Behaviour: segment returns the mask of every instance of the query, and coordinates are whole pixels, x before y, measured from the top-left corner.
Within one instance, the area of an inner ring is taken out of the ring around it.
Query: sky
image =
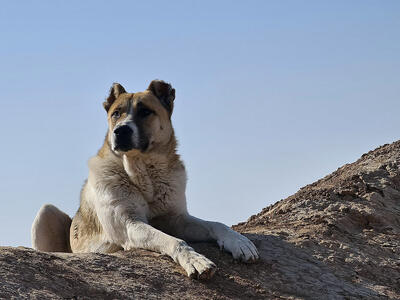
[[[362,154],[379,146],[400,139],[400,1],[220,1],[3,1],[0,10],[0,102],[1,106],[0,189],[0,246],[30,246],[30,228],[36,213],[43,204],[50,202],[73,217],[79,206],[79,192],[88,172],[87,161],[101,146],[107,129],[106,116],[102,104],[112,83],[119,82],[130,92],[144,91],[152,79],[162,79],[171,83],[176,90],[175,108],[172,120],[179,143],[179,150],[188,171],[187,197],[189,212],[195,216],[232,225],[245,220],[265,207],[296,192],[300,188],[359,158]]]

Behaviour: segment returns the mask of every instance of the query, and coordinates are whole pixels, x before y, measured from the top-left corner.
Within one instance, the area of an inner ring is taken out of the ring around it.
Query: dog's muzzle
[[[134,148],[133,141],[133,130],[127,125],[117,127],[114,131],[115,139],[115,149],[113,150],[118,150],[126,152]]]

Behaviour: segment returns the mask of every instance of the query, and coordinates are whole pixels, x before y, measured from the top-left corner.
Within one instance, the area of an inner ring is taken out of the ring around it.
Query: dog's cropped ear
[[[117,83],[114,83],[110,89],[109,95],[106,100],[103,104],[103,106],[107,112],[116,99],[120,96],[119,95],[126,93],[125,89],[124,88],[121,84]]]
[[[162,105],[166,108],[169,113],[170,117],[171,115],[173,110],[173,106],[175,97],[175,91],[170,84],[165,82],[161,80],[153,80],[150,84],[148,88],[148,90],[152,92],[160,101]]]

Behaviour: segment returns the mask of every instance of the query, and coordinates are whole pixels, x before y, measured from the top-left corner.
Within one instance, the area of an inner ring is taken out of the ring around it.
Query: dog
[[[182,267],[190,278],[206,279],[211,278],[216,270],[216,264],[197,252],[185,242],[216,242],[224,250],[231,253],[234,259],[246,262],[252,262],[259,259],[259,254],[254,244],[247,238],[221,223],[201,220],[190,215],[187,209],[185,191],[187,178],[184,165],[177,153],[177,143],[171,121],[174,105],[175,91],[170,84],[160,80],[153,80],[145,92],[129,93],[118,83],[114,83],[103,106],[107,113],[108,131],[103,145],[96,155],[89,160],[89,175],[81,191],[80,206],[72,221],[69,216],[50,204],[44,205],[39,211],[33,222],[31,236],[34,249],[49,252],[70,252],[74,253],[89,252],[110,253],[121,250],[140,248],[158,252],[169,256]]]

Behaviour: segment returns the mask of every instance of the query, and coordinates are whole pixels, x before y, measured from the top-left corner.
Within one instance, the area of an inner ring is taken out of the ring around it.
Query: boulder
[[[400,299],[400,141],[383,146],[362,156],[358,161],[344,166],[322,179],[301,189],[295,194],[264,209],[260,213],[233,227],[251,239],[259,250],[261,257],[259,262],[252,264],[235,263],[229,254],[221,252],[216,245],[207,243],[191,244],[198,251],[217,263],[218,270],[213,279],[208,281],[200,281],[187,278],[183,270],[168,257],[144,250],[123,251],[108,255],[91,253],[87,254],[45,253],[26,248],[0,247],[0,298],[59,299],[160,299],[275,299]]]

